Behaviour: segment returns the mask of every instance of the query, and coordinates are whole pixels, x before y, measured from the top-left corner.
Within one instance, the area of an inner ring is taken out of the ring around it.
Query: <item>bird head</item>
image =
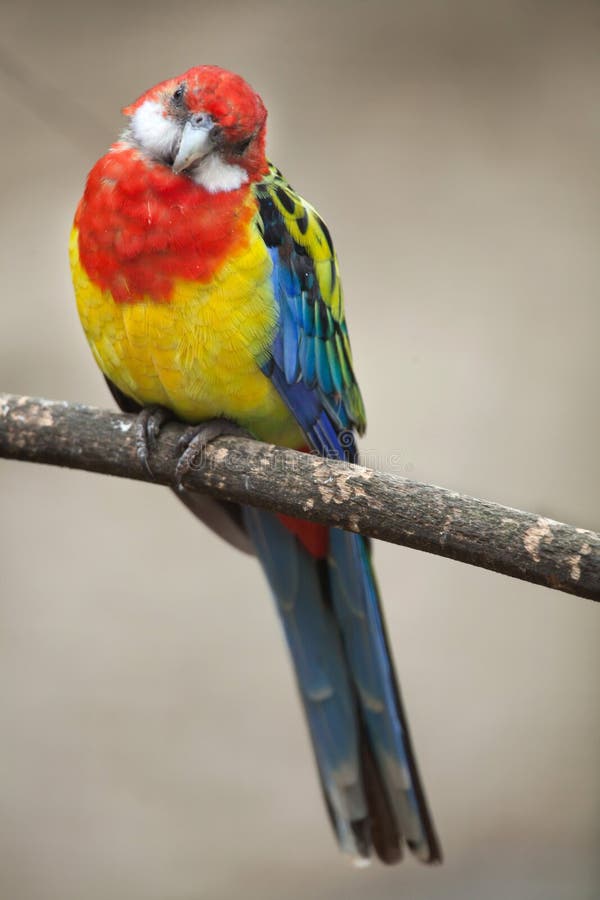
[[[191,178],[212,192],[235,189],[245,182],[257,180],[266,172],[265,143],[267,111],[259,95],[238,75],[216,66],[206,65],[192,68],[181,76],[164,81],[152,88],[122,111],[131,119],[124,138],[130,140],[149,158],[170,167],[176,175]]]

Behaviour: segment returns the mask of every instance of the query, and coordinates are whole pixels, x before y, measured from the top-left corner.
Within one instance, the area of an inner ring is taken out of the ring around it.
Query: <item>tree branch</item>
[[[600,535],[539,516],[459,494],[440,487],[243,438],[226,437],[210,443],[185,481],[187,489],[211,492],[218,497],[335,526],[383,540],[432,553],[598,601],[600,597]],[[0,457],[68,467],[174,486],[177,441],[185,426],[172,422],[162,431],[152,461],[153,478],[136,457],[134,417],[79,405],[0,393]]]

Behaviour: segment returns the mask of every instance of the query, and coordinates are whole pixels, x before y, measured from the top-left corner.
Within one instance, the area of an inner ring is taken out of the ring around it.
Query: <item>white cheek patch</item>
[[[180,128],[175,122],[163,115],[161,105],[155,101],[147,100],[136,110],[131,119],[131,133],[136,142],[150,155],[163,159],[168,158],[174,155],[180,136]]]
[[[210,193],[228,192],[237,189],[248,180],[248,175],[245,169],[238,165],[226,163],[216,151],[206,157],[195,167],[191,176],[195,182],[203,187]]]
[[[148,155],[163,160],[172,159],[177,151],[181,137],[181,128],[177,123],[162,114],[162,106],[155,101],[147,100],[133,114],[130,124],[131,136]],[[228,192],[237,189],[249,179],[245,169],[238,165],[226,163],[216,151],[208,155],[190,170],[189,176],[210,193]]]

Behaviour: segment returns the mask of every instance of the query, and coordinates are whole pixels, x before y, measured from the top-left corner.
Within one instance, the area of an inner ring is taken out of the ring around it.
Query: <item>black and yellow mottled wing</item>
[[[324,454],[344,458],[355,458],[353,428],[361,435],[366,426],[364,406],[353,368],[337,260],[328,228],[315,210],[295,192],[275,167],[271,166],[268,176],[254,187],[259,205],[259,225],[273,262],[273,289],[279,308],[279,326],[269,359],[264,368],[287,403],[315,449]]]

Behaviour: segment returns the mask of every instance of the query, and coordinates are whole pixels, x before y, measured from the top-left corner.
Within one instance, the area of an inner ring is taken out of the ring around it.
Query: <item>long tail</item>
[[[395,863],[401,859],[403,838],[420,860],[427,863],[441,861],[441,851],[423,791],[394,672],[367,542],[360,536],[333,529],[307,532],[272,514],[248,508],[244,510],[245,523],[270,582],[292,656],[328,811],[342,850],[359,859],[369,859],[373,847],[384,863]]]

